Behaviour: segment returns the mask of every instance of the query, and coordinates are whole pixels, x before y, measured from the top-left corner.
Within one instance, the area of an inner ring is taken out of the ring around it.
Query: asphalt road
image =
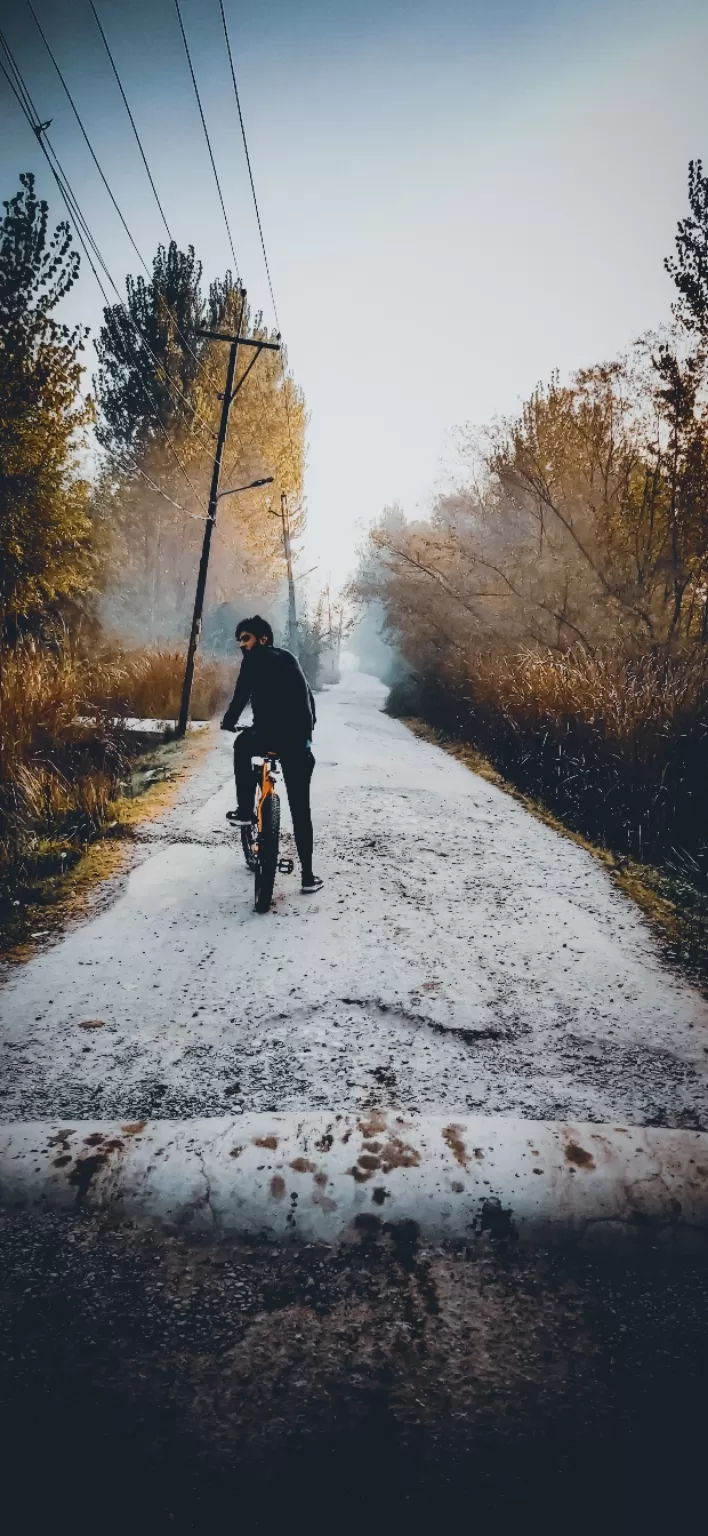
[[[386,690],[372,678],[348,673],[340,686],[320,695],[314,786],[317,868],[327,882],[318,897],[301,897],[296,877],[279,876],[273,912],[261,918],[252,911],[252,882],[224,813],[233,803],[229,736],[214,730],[211,747],[170,811],[142,827],[132,870],[105,890],[98,910],[21,967],[9,967],[0,997],[2,1060],[0,1116],[3,1120],[213,1115],[249,1110],[354,1109],[380,1104],[412,1109],[706,1128],[708,1124],[708,1004],[665,967],[644,919],[589,853],[532,818],[523,807],[382,712]]]

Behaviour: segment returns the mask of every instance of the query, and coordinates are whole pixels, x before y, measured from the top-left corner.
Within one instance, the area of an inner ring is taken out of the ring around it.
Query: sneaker
[[[227,811],[226,816],[232,825],[243,827],[250,827],[254,819],[253,814],[246,814],[238,808],[234,811]]]
[[[316,892],[322,889],[324,883],[322,879],[310,873],[307,877],[303,875],[301,887],[302,894],[308,894]]]

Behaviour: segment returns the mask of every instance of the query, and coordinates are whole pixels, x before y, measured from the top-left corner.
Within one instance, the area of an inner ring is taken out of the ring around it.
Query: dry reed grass
[[[115,817],[115,802],[127,787],[131,749],[121,725],[121,716],[176,718],[184,663],[184,651],[135,651],[89,658],[67,640],[53,649],[28,640],[0,655],[0,877],[6,903],[17,899],[17,890],[37,879],[68,867],[82,849]],[[193,714],[197,718],[210,718],[226,693],[227,674],[223,663],[199,657],[196,673]]]
[[[97,685],[94,695],[98,707],[110,714],[177,721],[179,711],[185,660],[184,648],[176,649],[155,647],[119,652],[112,656]],[[197,653],[192,703],[192,719],[209,720],[225,702],[234,669],[221,660]]]
[[[125,771],[125,756],[115,730],[95,706],[94,690],[106,685],[106,667],[89,662],[67,646],[51,651],[30,640],[3,654],[0,665],[0,873],[13,884],[48,855],[51,842],[55,859],[67,859],[74,844],[89,840],[105,822]],[[90,711],[95,720],[90,727],[79,725],[76,720]]]
[[[565,825],[617,853],[667,864],[690,879],[708,880],[708,798],[704,792],[708,767],[708,664],[701,654],[667,661],[545,652],[514,657],[476,657],[466,665],[395,685],[388,706],[392,714],[418,716],[482,751],[505,778],[549,808]]]

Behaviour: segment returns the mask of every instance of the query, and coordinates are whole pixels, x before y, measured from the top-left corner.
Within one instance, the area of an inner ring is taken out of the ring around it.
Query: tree
[[[98,342],[99,366],[96,386],[101,415],[99,434],[105,452],[100,502],[110,550],[103,610],[110,624],[149,637],[183,635],[188,627],[227,363],[227,347],[195,335],[200,326],[234,333],[241,319],[242,293],[229,274],[211,284],[206,301],[201,294],[201,267],[192,248],[182,254],[173,243],[167,250],[159,246],[150,283],[128,278],[126,305],[107,308]],[[232,410],[222,469],[223,489],[269,475],[296,499],[300,498],[303,477],[305,413],[303,398],[287,371],[287,361],[263,351],[242,384]],[[281,575],[282,557],[277,521],[268,512],[268,495],[258,490],[221,501],[207,589],[206,631],[210,609],[235,601],[247,607],[272,597]],[[245,307],[242,331],[269,339],[260,316],[252,318]],[[236,383],[243,381],[254,354],[242,348]]]
[[[708,342],[708,177],[703,174],[702,163],[699,159],[689,163],[688,180],[688,192],[691,216],[679,222],[676,238],[676,257],[665,259],[664,266],[674,281],[680,296],[675,308],[676,315],[689,331],[696,332]]]
[[[701,396],[703,364],[699,351],[682,360],[677,349],[663,343],[651,358],[655,374],[654,398],[663,435],[661,447],[662,470],[664,543],[657,574],[662,581],[669,640],[698,638],[704,643],[708,638],[708,412]]]
[[[333,594],[329,583],[321,591],[313,607],[306,602],[302,604],[297,623],[298,653],[301,664],[313,689],[339,683],[342,643],[353,629],[355,620],[347,602],[348,592]]]
[[[81,325],[70,329],[52,316],[78,276],[79,255],[72,247],[69,225],[63,222],[49,235],[47,202],[37,200],[31,173],[20,175],[21,191],[3,205],[6,213],[0,223],[0,623],[6,638],[40,624],[84,596],[92,579],[92,526],[89,514],[89,486],[77,473],[83,430],[93,417],[91,402],[80,397],[81,355],[86,333]]]
[[[120,459],[125,450],[143,449],[160,431],[158,422],[169,429],[179,411],[186,407],[187,419],[193,427],[195,403],[191,398],[205,343],[193,333],[204,324],[205,308],[200,291],[202,268],[191,245],[183,254],[172,241],[168,249],[160,244],[154,259],[152,280],[147,284],[142,276],[126,278],[126,302],[106,308],[97,344],[99,371],[94,382],[100,409],[97,437],[114,459]]]
[[[596,653],[605,650],[629,660],[647,653],[657,658],[705,644],[708,633],[708,413],[702,400],[700,362],[695,354],[684,360],[667,341],[641,346],[628,361],[583,370],[566,386],[556,379],[536,390],[517,417],[493,429],[471,481],[439,499],[429,519],[409,524],[391,509],[376,527],[357,582],[361,597],[383,604],[389,628],[411,665],[446,669],[462,676],[474,671],[479,653],[513,656],[523,650]]]
[[[455,493],[439,498],[428,519],[410,524],[389,512],[375,529],[357,581],[360,596],[383,605],[388,627],[411,664],[470,672],[480,651],[513,657],[523,651],[594,654],[603,650],[630,663],[644,654],[656,661],[706,645],[708,632],[708,180],[698,160],[689,165],[690,216],[678,224],[675,258],[665,262],[680,291],[672,328],[638,343],[626,359],[581,370],[565,385],[555,375],[526,401],[518,417],[498,423],[484,435],[464,434],[465,474]]]

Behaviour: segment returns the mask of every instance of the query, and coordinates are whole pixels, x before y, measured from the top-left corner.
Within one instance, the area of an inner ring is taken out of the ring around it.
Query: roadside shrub
[[[428,675],[420,673],[393,686],[387,708],[394,716],[418,715],[444,731],[479,748],[506,778],[550,809],[571,828],[612,849],[646,861],[668,862],[708,881],[708,666],[701,653],[660,661],[645,657],[630,661],[581,651],[573,654],[525,653],[516,657],[478,657],[467,666]]]

